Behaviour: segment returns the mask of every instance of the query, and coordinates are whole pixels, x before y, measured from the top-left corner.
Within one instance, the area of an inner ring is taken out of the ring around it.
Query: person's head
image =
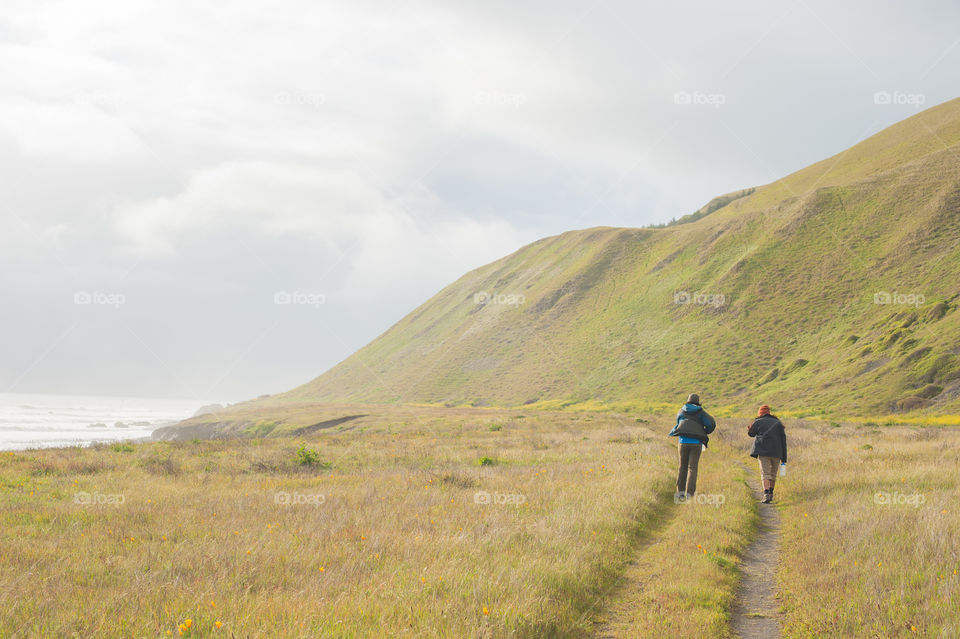
[[[700,399],[698,394],[693,393],[688,396],[686,403],[695,405],[700,406],[701,404]]]
[[[759,407],[757,416],[759,417],[767,415],[770,415],[770,407],[765,404]]]

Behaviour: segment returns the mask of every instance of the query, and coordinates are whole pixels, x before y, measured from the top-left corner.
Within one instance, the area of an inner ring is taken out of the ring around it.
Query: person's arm
[[[787,443],[785,433],[785,429],[782,423],[780,423],[780,435],[782,450],[782,462],[785,464],[787,461]]]
[[[669,436],[676,436],[676,432],[681,420],[683,414],[682,410],[678,412],[675,425],[668,435]]]
[[[756,424],[757,424],[756,420],[752,422],[748,429],[747,433],[749,437],[754,437],[757,435]]]

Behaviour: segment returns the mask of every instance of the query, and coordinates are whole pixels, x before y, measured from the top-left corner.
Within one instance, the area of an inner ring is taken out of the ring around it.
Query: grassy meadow
[[[755,477],[743,420],[725,419],[701,464],[698,504],[674,504],[676,440],[665,437],[670,417],[613,413],[363,406],[363,417],[307,433],[281,424],[247,426],[268,436],[0,453],[0,637],[727,637],[738,578],[737,562],[754,535],[758,511],[748,485]],[[783,523],[780,581],[783,637],[958,636],[956,614],[960,599],[957,467],[960,435],[953,427],[833,425],[787,421],[791,450],[790,473],[776,490]]]
[[[589,631],[598,601],[616,579],[644,529],[673,506],[670,479],[672,463],[670,442],[646,425],[612,415],[422,411],[383,413],[357,426],[305,436],[103,446],[3,454],[0,464],[0,548],[0,637],[180,636],[297,637],[415,636],[422,637],[577,636]]]
[[[780,492],[782,513],[782,568],[780,578],[785,614],[784,636],[809,638],[828,636],[867,637],[960,637],[960,433],[955,429],[931,427],[886,427],[860,425],[849,428],[822,424],[790,429],[791,473]]]

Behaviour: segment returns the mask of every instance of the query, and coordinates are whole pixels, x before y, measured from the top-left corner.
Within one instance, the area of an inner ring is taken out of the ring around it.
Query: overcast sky
[[[641,226],[688,214],[717,194],[764,183],[824,158],[919,110],[955,97],[960,50],[960,5],[952,1],[642,2],[623,0],[526,2],[429,0],[232,2],[93,0],[82,2],[5,3],[0,19],[0,391],[180,397],[231,401],[281,391],[313,378],[360,347],[461,274],[543,236],[596,225]]]

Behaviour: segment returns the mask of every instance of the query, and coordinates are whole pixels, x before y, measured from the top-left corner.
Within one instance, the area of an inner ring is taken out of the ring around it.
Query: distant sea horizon
[[[176,399],[25,393],[0,393],[0,450],[6,451],[66,446],[84,446],[99,442],[112,442],[149,437],[155,429],[177,422],[192,416],[200,407],[215,402],[192,399]]]

